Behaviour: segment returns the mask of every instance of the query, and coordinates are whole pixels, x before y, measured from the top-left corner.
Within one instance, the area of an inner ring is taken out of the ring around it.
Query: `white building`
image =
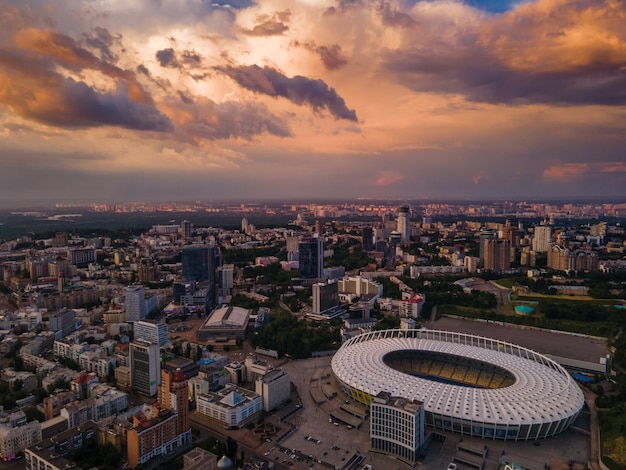
[[[290,389],[291,383],[290,376],[282,369],[275,369],[258,378],[255,382],[255,392],[262,397],[263,409],[266,412],[270,412],[282,404],[288,401],[290,397]]]
[[[228,429],[232,429],[241,428],[253,421],[262,413],[262,400],[260,395],[245,389],[231,385],[219,391],[197,396],[196,401],[196,411],[219,423]]]
[[[133,285],[125,288],[125,300],[126,322],[136,322],[141,320],[146,317],[147,312],[144,287],[140,285]]]
[[[544,253],[549,251],[551,245],[552,239],[552,227],[548,225],[540,225],[534,227],[534,236],[532,241],[532,245],[533,251],[538,252]]]
[[[160,322],[138,321],[133,324],[134,334],[134,340],[142,340],[162,346],[168,342],[168,328],[166,323]]]
[[[411,292],[402,292],[402,298],[399,302],[399,311],[401,316],[417,319],[420,315],[425,302],[425,296]]]
[[[405,206],[401,206],[398,213],[397,224],[397,230],[400,234],[400,239],[401,243],[406,243],[410,241],[411,230],[409,216],[409,208]]]
[[[370,436],[372,449],[395,455],[400,459],[414,465],[420,453],[420,449],[424,442],[424,410],[421,402],[393,396],[386,392],[380,392],[373,400],[370,407]]]

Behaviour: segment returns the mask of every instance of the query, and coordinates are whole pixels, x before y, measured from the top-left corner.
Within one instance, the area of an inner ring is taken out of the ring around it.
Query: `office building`
[[[299,243],[299,267],[300,277],[306,279],[320,279],[323,275],[323,239],[312,237],[305,237]]]
[[[63,309],[58,312],[49,316],[49,330],[56,332],[55,338],[59,339],[63,338],[73,332],[77,329],[74,310],[68,309]]]
[[[193,298],[194,290],[194,284],[190,282],[186,281],[174,281],[172,285],[174,300],[175,305],[183,305],[183,299]]]
[[[226,264],[219,267],[218,270],[219,277],[218,278],[218,297],[226,297],[231,296],[233,292],[234,282],[234,264]]]
[[[364,251],[372,251],[374,248],[373,232],[373,228],[368,226],[362,227],[362,247]]]
[[[485,249],[486,243],[489,240],[494,239],[496,234],[493,230],[489,229],[484,229],[479,232],[478,236],[479,240],[479,265],[484,266]]]
[[[400,235],[400,243],[406,243],[410,242],[411,230],[409,216],[409,207],[405,206],[401,206],[398,211],[397,226],[397,230]]]
[[[183,239],[187,239],[191,238],[194,230],[194,225],[190,220],[185,220],[181,222],[180,229],[180,235]]]
[[[133,324],[134,334],[134,340],[143,340],[163,347],[168,341],[168,329],[167,324],[160,322],[138,321]]]
[[[382,391],[373,400],[370,407],[370,427],[371,449],[394,455],[400,459],[412,465],[416,463],[421,448],[424,443],[424,409],[421,402],[393,396],[386,392]]]
[[[255,392],[262,397],[263,411],[270,412],[290,399],[291,382],[290,377],[283,369],[275,369],[268,372],[255,380]]]
[[[125,288],[125,299],[126,321],[129,322],[137,322],[145,318],[147,313],[147,310],[145,298],[145,288],[141,285],[133,285]]]
[[[214,282],[216,270],[219,264],[220,256],[218,247],[213,245],[202,245],[198,244],[185,246],[181,252],[182,276],[185,280],[195,282],[201,282],[205,281]]]
[[[153,398],[157,393],[160,377],[160,345],[141,340],[137,340],[130,343],[129,350],[129,364],[131,371],[131,387],[139,393]]]
[[[322,314],[339,306],[338,282],[330,282],[325,284],[321,283],[313,284],[312,289],[312,312],[315,314]]]

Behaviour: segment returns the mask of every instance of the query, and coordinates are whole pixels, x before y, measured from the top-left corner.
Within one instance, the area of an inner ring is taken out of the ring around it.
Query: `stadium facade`
[[[421,329],[403,330],[394,329],[366,333],[352,338],[342,345],[331,361],[332,370],[343,391],[357,401],[369,405],[380,392],[423,403],[426,424],[436,429],[485,438],[508,440],[534,440],[549,437],[561,433],[576,419],[584,404],[582,391],[566,370],[550,359],[524,347],[489,338],[454,332]]]

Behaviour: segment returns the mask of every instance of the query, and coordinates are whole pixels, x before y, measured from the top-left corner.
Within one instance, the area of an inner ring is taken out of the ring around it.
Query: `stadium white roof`
[[[546,357],[525,348],[496,340],[459,333],[431,330],[387,330],[382,332],[367,333],[353,338],[344,344],[332,359],[332,371],[345,384],[373,396],[384,390],[392,395],[423,402],[425,411],[464,420],[513,426],[562,420],[577,414],[584,404],[583,395],[578,385],[562,367]],[[469,358],[496,365],[510,372],[516,380],[513,384],[504,388],[488,389],[440,382],[407,374],[394,369],[385,364],[383,357],[388,353],[400,350],[414,350],[431,351]]]

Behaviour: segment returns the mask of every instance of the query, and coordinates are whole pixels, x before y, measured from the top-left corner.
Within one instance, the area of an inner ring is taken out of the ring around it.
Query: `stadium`
[[[332,358],[331,368],[343,391],[356,400],[368,405],[379,392],[384,391],[396,396],[422,402],[425,413],[425,424],[436,429],[485,438],[508,440],[534,440],[549,437],[563,432],[577,417],[584,404],[583,394],[574,380],[560,365],[542,355],[523,347],[493,339],[462,333],[423,329],[405,330],[395,329],[365,333],[347,340]]]

